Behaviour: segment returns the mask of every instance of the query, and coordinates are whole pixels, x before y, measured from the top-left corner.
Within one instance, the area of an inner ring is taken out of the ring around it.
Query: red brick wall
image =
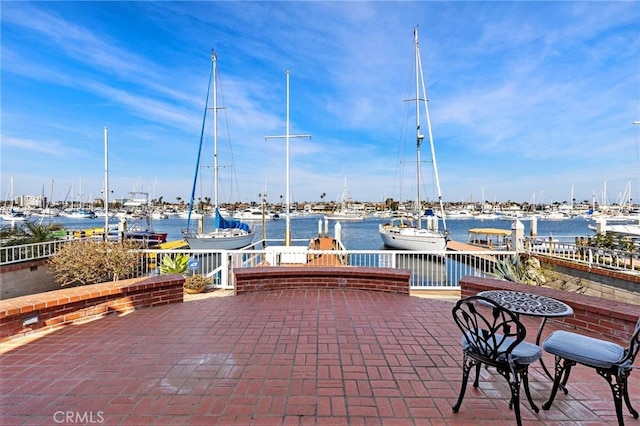
[[[56,290],[32,295],[17,297],[0,301],[0,342],[36,331],[43,331],[70,324],[94,320],[112,313],[123,314],[141,308],[182,302],[184,278],[180,275],[161,275],[154,277],[125,280]],[[37,316],[37,320],[34,324],[23,326],[23,320]]]
[[[636,274],[632,274],[621,270],[606,269],[599,267],[590,267],[586,264],[547,256],[537,256],[541,262],[565,267],[565,268],[577,270],[593,274],[616,279],[640,285],[640,275]]]
[[[572,307],[574,314],[565,318],[549,319],[549,321],[560,322],[571,328],[589,330],[601,334],[606,338],[611,338],[623,342],[628,342],[634,330],[636,322],[640,316],[640,306],[561,290],[487,278],[466,276],[460,280],[461,294],[462,298],[474,295],[482,291],[495,289],[504,290],[522,291],[553,298],[561,301]]]
[[[236,294],[258,291],[265,291],[287,289],[318,288],[333,288],[377,291],[409,294],[411,273],[407,270],[384,268],[350,267],[333,267],[283,266],[281,267],[265,267],[243,268],[234,269],[235,283],[235,290]]]

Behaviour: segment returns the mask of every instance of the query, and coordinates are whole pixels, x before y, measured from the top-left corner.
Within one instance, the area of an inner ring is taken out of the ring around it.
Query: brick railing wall
[[[332,288],[381,291],[385,292],[409,294],[411,272],[406,270],[386,268],[350,267],[332,267],[284,266],[282,267],[265,267],[243,268],[234,269],[235,283],[235,293],[240,294],[250,292],[289,289],[318,288]]]
[[[0,266],[0,300],[60,289],[60,284],[55,282],[55,276],[51,273],[48,259],[38,259],[34,260]]]
[[[601,278],[598,281],[610,286],[614,289],[619,288],[631,292],[640,293],[640,274],[634,274],[627,270],[608,269],[600,267],[597,265],[590,266],[586,264],[549,256],[536,255],[541,263],[561,267],[573,271],[571,275],[578,276],[580,272],[585,276],[597,276]]]
[[[182,302],[184,278],[180,275],[161,275],[156,277],[132,279],[68,288],[31,295],[17,297],[0,301],[0,342],[38,331],[45,331],[70,324],[90,321],[113,313],[124,314],[142,308]]]
[[[605,338],[615,339],[621,343],[628,342],[634,330],[636,322],[640,316],[640,306],[561,290],[552,288],[535,286],[495,279],[466,276],[460,280],[461,298],[472,296],[482,291],[491,290],[503,290],[522,291],[552,298],[562,301],[572,307],[574,315],[564,318],[548,318],[557,323],[563,323],[570,328],[586,330],[600,334]]]

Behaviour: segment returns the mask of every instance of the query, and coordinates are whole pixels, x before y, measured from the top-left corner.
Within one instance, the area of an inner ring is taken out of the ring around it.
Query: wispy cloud
[[[264,141],[266,135],[285,134],[286,70],[290,70],[290,131],[312,135],[312,139],[291,143],[293,185],[297,198],[317,199],[320,193],[339,193],[346,174],[353,198],[376,199],[397,190],[398,160],[412,161],[411,125],[402,121],[411,94],[412,28],[418,24],[444,195],[448,199],[467,198],[484,187],[503,198],[529,198],[530,193],[544,190],[551,197],[560,180],[575,183],[586,194],[606,179],[621,185],[640,170],[636,157],[622,154],[635,151],[631,121],[640,119],[640,24],[640,13],[631,2],[371,2],[168,2],[42,3],[4,2],[2,16],[3,142],[3,177],[35,167],[17,155],[31,151],[33,161],[79,155],[86,159],[78,168],[39,165],[41,175],[60,174],[71,180],[86,172],[99,187],[100,169],[102,127],[108,125],[113,136],[112,150],[114,180],[156,180],[170,188],[184,188],[183,197],[190,186],[203,112],[212,47],[218,52],[221,77],[221,154],[229,161],[228,135],[233,143],[234,162],[243,194],[258,194],[267,180],[274,193],[284,186],[284,141]],[[400,138],[403,128],[409,139],[403,153]],[[210,124],[205,131],[206,144],[213,142]]]

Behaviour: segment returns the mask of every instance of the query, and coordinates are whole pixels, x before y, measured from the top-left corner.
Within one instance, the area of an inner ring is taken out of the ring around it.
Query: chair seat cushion
[[[539,346],[525,341],[522,341],[513,349],[511,354],[514,362],[521,365],[528,365],[540,359],[542,354],[541,350]],[[505,350],[512,344],[515,339],[512,337],[506,337],[499,347],[499,350]],[[466,336],[462,337],[463,352],[469,350],[471,346]],[[505,353],[498,356],[498,361],[507,361]],[[502,340],[502,336],[496,333],[496,341]]]
[[[618,344],[570,332],[560,330],[552,333],[543,343],[544,350],[552,354],[562,358],[571,360],[584,365],[600,368],[610,368],[621,361],[624,356],[624,348]]]

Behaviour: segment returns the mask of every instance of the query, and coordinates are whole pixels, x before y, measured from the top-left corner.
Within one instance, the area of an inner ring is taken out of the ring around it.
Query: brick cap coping
[[[385,277],[397,279],[403,279],[411,276],[411,271],[407,269],[382,268],[351,266],[323,267],[295,266],[283,266],[271,267],[268,266],[264,267],[240,268],[233,268],[233,273],[237,276],[247,279],[268,276],[269,278],[280,277],[289,277],[293,275],[323,276],[338,277],[379,278]]]
[[[293,266],[278,266],[276,267],[265,267],[237,268],[233,270],[235,278],[235,295],[242,294],[247,292],[280,290],[284,288],[337,288],[370,291],[377,291],[410,294],[410,285],[411,271],[391,268],[379,268],[348,266],[327,267]]]
[[[167,287],[169,285],[182,285],[184,278],[180,275],[160,275],[155,277],[138,278],[60,289],[31,295],[21,296],[0,301],[0,319],[12,316],[28,313],[42,309],[54,307],[85,300],[121,295],[125,296],[132,293],[147,292]]]

